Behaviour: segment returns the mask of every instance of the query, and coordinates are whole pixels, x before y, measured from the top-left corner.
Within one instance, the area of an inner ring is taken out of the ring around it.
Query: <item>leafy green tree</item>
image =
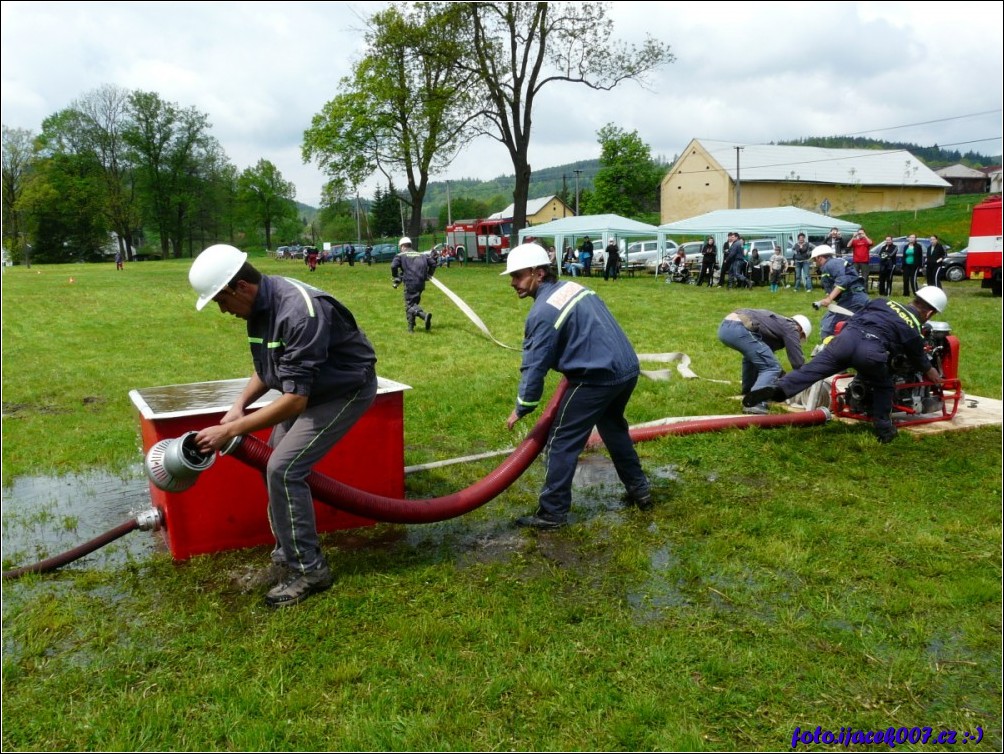
[[[225,241],[233,245],[238,243],[239,237],[246,236],[244,216],[246,212],[245,206],[240,197],[238,170],[220,150],[206,161],[207,178],[202,187],[202,192],[197,201],[193,224],[201,231],[200,238],[203,247],[210,241]]]
[[[377,188],[371,210],[373,231],[376,236],[383,237],[395,235],[401,231],[401,214],[400,199],[391,182],[386,192],[379,187]]]
[[[298,215],[294,201],[295,195],[295,186],[290,182],[283,179],[281,174],[274,164],[262,158],[254,168],[248,168],[241,173],[238,179],[239,198],[246,203],[257,226],[263,230],[266,248],[272,249],[272,229],[274,224],[283,219],[294,218]]]
[[[355,201],[344,197],[335,200],[330,198],[323,202],[323,206],[318,216],[318,236],[327,241],[343,243],[349,240],[353,241],[362,240],[358,236],[362,235],[362,228],[365,223],[361,220],[357,223]]]
[[[368,49],[362,60],[354,66],[353,75],[340,81],[340,93],[325,105],[304,135],[302,153],[305,161],[315,160],[331,179],[353,189],[378,170],[389,180],[402,171],[406,177],[409,232],[417,236],[421,229],[422,206],[431,173],[445,169],[468,139],[471,131],[470,75],[458,65],[463,43],[449,21],[453,16],[442,13],[432,5],[398,3],[373,15],[366,37]]]
[[[89,158],[76,155],[59,154],[38,161],[35,173],[21,197],[22,204],[28,209],[28,232],[33,240],[31,253],[33,261],[44,263],[80,262],[101,260],[111,239],[103,210],[104,194],[97,168]]]
[[[30,176],[35,158],[34,139],[32,132],[26,129],[12,128],[2,125],[2,228],[3,246],[10,252],[12,261],[16,262],[24,259],[30,268],[30,248],[27,244],[25,218],[25,209],[21,200]]]
[[[176,104],[165,102],[156,93],[137,91],[129,96],[131,123],[123,134],[137,168],[137,175],[144,191],[145,217],[160,237],[161,251],[164,256],[180,257],[190,211],[194,205],[199,181],[205,180],[206,161],[217,146],[208,134],[208,117],[193,108],[182,109]]]
[[[636,131],[628,133],[613,124],[608,124],[597,132],[601,146],[600,168],[593,182],[593,190],[584,198],[579,195],[584,214],[614,214],[634,218],[641,213],[659,210],[659,186],[668,167],[652,159],[650,147],[643,142]]]
[[[450,201],[450,212],[447,211],[447,207],[443,207],[439,214],[439,224],[441,229],[447,226],[448,214],[452,215],[454,221],[469,219],[479,219],[491,214],[489,207],[485,202],[470,198],[464,197],[459,197]]]
[[[674,59],[668,46],[650,37],[640,46],[611,42],[613,22],[607,18],[608,3],[488,2],[445,3],[449,11],[466,18],[467,23],[458,23],[458,28],[469,28],[472,34],[473,54],[461,57],[460,64],[476,75],[482,90],[477,100],[487,103],[485,115],[491,125],[491,134],[505,145],[510,155],[515,173],[513,235],[526,226],[526,206],[531,175],[528,157],[534,106],[544,87],[551,83],[566,82],[608,92],[627,79],[643,82],[650,71]]]
[[[103,194],[101,209],[106,224],[115,234],[119,250],[128,258],[132,249],[138,244],[136,236],[142,223],[135,182],[135,172],[122,135],[129,124],[128,92],[122,88],[106,85],[77,99],[67,108],[45,119],[39,141],[40,148],[44,154],[70,156],[92,162],[96,169],[94,175],[100,183]]]

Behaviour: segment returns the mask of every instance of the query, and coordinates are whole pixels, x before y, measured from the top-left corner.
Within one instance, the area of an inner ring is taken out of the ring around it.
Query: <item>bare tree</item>
[[[473,36],[473,53],[459,62],[477,76],[488,104],[484,113],[492,124],[490,134],[508,148],[515,173],[513,235],[526,226],[526,208],[531,172],[528,156],[534,105],[546,85],[558,82],[581,84],[596,90],[609,91],[628,79],[644,84],[647,74],[658,67],[674,61],[669,46],[650,37],[640,46],[608,42],[612,35],[613,22],[606,16],[609,3],[488,2],[445,3],[466,17]]]

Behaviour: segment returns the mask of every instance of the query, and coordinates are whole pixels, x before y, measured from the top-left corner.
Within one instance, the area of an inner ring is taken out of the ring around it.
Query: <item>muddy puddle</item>
[[[2,549],[5,569],[16,568],[67,552],[151,509],[149,483],[140,465],[131,473],[121,476],[98,472],[51,477],[21,477],[2,491]],[[333,547],[353,550],[353,539],[360,539],[365,547],[400,546],[424,550],[437,549],[447,558],[455,558],[460,567],[469,567],[480,563],[504,561],[533,546],[535,542],[514,526],[511,513],[500,513],[496,518],[454,519],[433,524],[406,527],[389,536],[390,542],[376,542],[349,531],[331,533]],[[624,489],[608,456],[588,453],[581,457],[573,482],[574,502],[570,518],[572,524],[600,518],[613,526],[625,521]],[[168,551],[161,532],[134,531],[70,564],[65,568],[114,567],[136,559],[141,561],[152,553]],[[675,479],[675,468],[669,467],[653,470],[652,479]]]
[[[29,565],[75,548],[152,508],[148,481],[140,466],[134,472],[121,476],[98,472],[50,477],[20,477],[11,486],[3,488],[0,506],[0,538],[5,569]],[[118,566],[132,559],[145,559],[151,552],[167,550],[161,534],[153,532],[134,531],[71,564],[66,568],[107,567]]]

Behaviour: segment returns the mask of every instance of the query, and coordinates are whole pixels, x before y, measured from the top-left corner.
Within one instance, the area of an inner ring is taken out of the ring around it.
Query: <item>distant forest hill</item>
[[[941,148],[937,146],[925,147],[907,143],[882,141],[867,138],[834,136],[830,137],[813,137],[777,142],[782,145],[853,149],[900,149],[908,151],[933,170],[960,163],[975,168],[1001,165],[1001,155],[991,156]],[[577,169],[580,190],[592,190],[595,177],[600,168],[600,160],[587,160],[553,167],[536,169],[532,173],[528,196],[533,199],[554,195],[567,197],[569,205],[574,203]],[[452,179],[448,182],[450,198],[464,197],[484,202],[498,211],[511,204],[514,175],[510,174],[483,181],[474,179]],[[423,217],[437,217],[447,202],[447,181],[429,183],[423,208]],[[306,206],[298,203],[302,217]],[[669,171],[672,162],[665,165]],[[368,206],[369,200],[361,200]]]

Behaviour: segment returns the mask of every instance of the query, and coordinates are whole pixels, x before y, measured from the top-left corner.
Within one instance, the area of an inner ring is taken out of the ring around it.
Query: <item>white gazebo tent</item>
[[[573,247],[577,239],[589,236],[597,249],[603,249],[612,238],[618,241],[634,238],[657,238],[657,227],[652,225],[613,214],[602,215],[588,215],[563,218],[539,225],[528,227],[519,231],[518,236],[521,244],[527,239],[553,238],[560,271],[560,260],[566,239],[570,239]]]
[[[729,231],[738,232],[748,240],[755,238],[771,238],[783,249],[788,248],[794,241],[798,233],[804,233],[808,236],[828,234],[831,228],[836,228],[843,234],[851,234],[860,229],[860,225],[791,206],[786,207],[719,210],[694,217],[657,226],[658,237],[661,243],[668,236],[678,235],[713,236],[722,255],[726,238]]]

